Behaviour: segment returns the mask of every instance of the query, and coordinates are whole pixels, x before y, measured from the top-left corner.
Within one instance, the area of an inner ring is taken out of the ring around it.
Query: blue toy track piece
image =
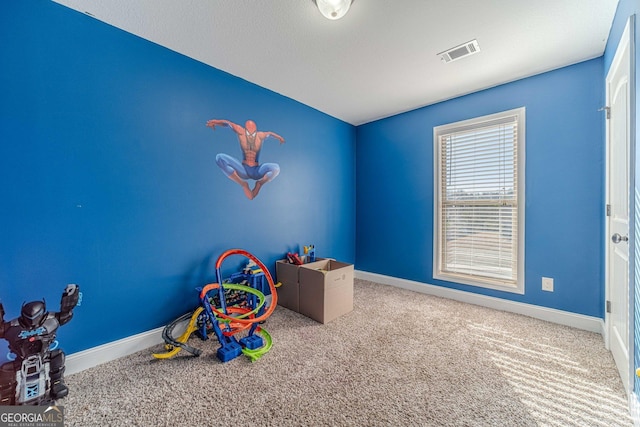
[[[234,337],[226,337],[226,335],[222,341],[221,339],[221,347],[217,350],[216,354],[219,360],[224,363],[233,359],[239,356],[242,352],[242,346],[238,343]]]
[[[250,335],[240,339],[240,344],[246,348],[252,350],[258,349],[259,348],[263,346],[264,344],[262,337],[261,337],[257,335]]]

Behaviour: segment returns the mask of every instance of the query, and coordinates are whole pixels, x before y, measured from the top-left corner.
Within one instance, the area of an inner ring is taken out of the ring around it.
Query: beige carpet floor
[[[193,357],[184,351],[171,360],[156,360],[150,355],[162,345],[68,376],[69,396],[58,403],[65,406],[67,426],[96,426],[631,426],[627,400],[610,353],[606,350],[600,335],[522,316],[458,302],[356,279],[354,287],[354,311],[324,325],[279,306],[263,327],[273,336],[273,349],[253,364],[244,355],[225,364],[216,360],[217,340],[190,339],[190,344],[203,350],[201,357]]]

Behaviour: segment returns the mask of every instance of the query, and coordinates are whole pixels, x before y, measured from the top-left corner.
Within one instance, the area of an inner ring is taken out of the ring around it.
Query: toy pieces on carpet
[[[219,360],[224,363],[244,353],[253,362],[271,349],[272,340],[269,334],[258,325],[264,322],[273,312],[277,304],[277,295],[274,282],[268,269],[258,258],[243,249],[231,249],[224,252],[216,262],[216,277],[221,278],[220,268],[223,260],[232,255],[242,255],[252,261],[241,273],[235,273],[228,282],[210,283],[201,288],[198,287],[200,305],[193,313],[185,315],[165,327],[163,334],[166,352],[153,354],[154,357],[161,359],[172,357],[185,347],[189,336],[197,330],[200,336],[205,341],[212,331],[221,345],[215,353]],[[186,331],[179,338],[173,338],[173,329],[177,323],[186,321],[190,315],[190,320]],[[271,295],[271,304],[266,305],[265,290]],[[248,334],[237,340],[237,333]],[[268,285],[268,290],[263,289],[265,278]],[[200,352],[193,348],[192,353],[197,356]]]

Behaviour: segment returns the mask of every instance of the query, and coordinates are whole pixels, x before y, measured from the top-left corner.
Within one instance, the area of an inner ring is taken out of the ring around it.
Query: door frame
[[[629,386],[629,401],[634,393],[634,380],[635,376],[634,359],[635,352],[634,327],[636,314],[634,308],[635,286],[635,196],[635,120],[635,29],[635,15],[631,15],[628,19],[625,28],[616,48],[615,54],[604,80],[605,88],[605,103],[609,102],[609,89],[607,83],[613,64],[618,61],[618,52],[623,45],[628,43],[630,59],[629,82],[629,137],[628,166],[629,192],[628,196],[629,234],[628,302],[628,357],[629,361],[627,381]],[[609,281],[610,235],[609,216],[605,214],[605,236],[604,245],[605,269],[604,273],[605,291],[604,312],[605,316],[603,333],[606,349],[610,351],[610,329],[611,315],[607,311],[606,306],[611,297],[611,285]],[[610,205],[609,177],[610,137],[609,120],[605,120],[605,206]],[[609,110],[607,105],[604,109],[608,115]]]

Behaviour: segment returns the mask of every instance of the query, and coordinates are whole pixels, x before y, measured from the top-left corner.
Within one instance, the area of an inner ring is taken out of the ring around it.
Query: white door
[[[626,391],[629,392],[630,375],[629,354],[630,345],[629,328],[629,200],[630,179],[629,175],[630,117],[630,41],[632,27],[628,22],[606,79],[608,114],[607,127],[607,190],[608,206],[607,227],[608,233],[606,253],[607,259],[607,314],[609,345]]]

